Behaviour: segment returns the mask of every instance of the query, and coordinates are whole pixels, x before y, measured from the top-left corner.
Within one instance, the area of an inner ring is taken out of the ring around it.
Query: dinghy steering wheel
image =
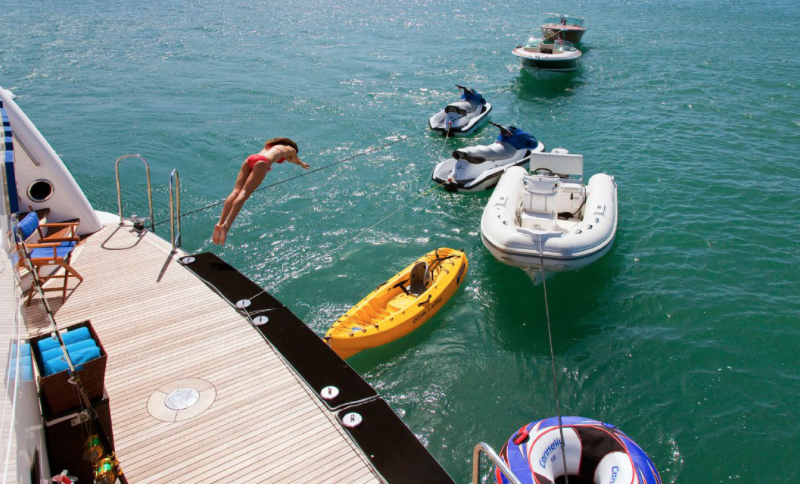
[[[537,168],[532,171],[532,174],[536,175],[551,176],[555,176],[555,173],[551,170],[547,168]]]

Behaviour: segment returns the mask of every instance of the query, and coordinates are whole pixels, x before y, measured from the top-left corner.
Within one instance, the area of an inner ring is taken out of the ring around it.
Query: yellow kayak
[[[468,265],[466,256],[462,251],[446,248],[441,248],[430,252],[407,267],[367,296],[333,324],[324,337],[329,346],[341,357],[346,359],[366,349],[373,348],[396,340],[408,334],[426,322],[450,299],[464,279]]]

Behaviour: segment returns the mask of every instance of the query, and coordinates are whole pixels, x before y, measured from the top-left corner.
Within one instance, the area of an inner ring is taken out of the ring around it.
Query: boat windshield
[[[572,25],[582,27],[583,25],[583,19],[574,17],[562,16],[553,16],[545,19],[544,24],[555,24]]]
[[[535,49],[540,46],[544,46],[551,49],[555,52],[572,52],[577,50],[571,42],[559,40],[550,40],[539,37],[531,37],[523,44],[523,48],[528,49]]]

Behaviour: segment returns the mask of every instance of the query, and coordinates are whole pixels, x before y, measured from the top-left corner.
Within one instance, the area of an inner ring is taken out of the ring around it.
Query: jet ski
[[[446,136],[464,136],[472,134],[485,125],[492,107],[478,91],[460,85],[456,85],[462,92],[460,101],[450,104],[429,119],[429,128]]]
[[[495,186],[499,182],[500,176],[511,166],[526,166],[529,162],[531,153],[543,152],[545,148],[544,143],[538,141],[531,135],[519,128],[512,126],[508,128],[489,122],[500,129],[500,134],[495,143],[487,146],[477,146],[460,149],[454,151],[451,158],[436,165],[432,173],[432,180],[443,185],[448,191],[473,192],[489,189]]]

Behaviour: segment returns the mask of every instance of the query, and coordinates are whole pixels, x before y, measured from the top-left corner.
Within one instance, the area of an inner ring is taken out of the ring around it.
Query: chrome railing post
[[[180,189],[180,185],[179,174],[176,168],[171,172],[169,186],[170,210],[170,235],[173,253],[175,252],[177,247],[181,247],[181,212]],[[177,210],[177,235],[175,232],[176,212]]]
[[[522,484],[519,480],[511,471],[508,467],[489,445],[480,441],[474,448],[473,453],[473,465],[472,484],[479,484],[480,474],[480,458],[483,451],[489,458],[499,469],[511,484]]]
[[[153,210],[151,182],[149,164],[145,158],[138,154],[130,154],[121,156],[116,160],[115,167],[117,191],[118,205],[121,226],[124,222],[122,205],[121,186],[120,180],[119,165],[121,161],[126,158],[139,158],[144,164],[146,169],[146,173],[148,197],[151,232],[155,233],[155,226]]]

